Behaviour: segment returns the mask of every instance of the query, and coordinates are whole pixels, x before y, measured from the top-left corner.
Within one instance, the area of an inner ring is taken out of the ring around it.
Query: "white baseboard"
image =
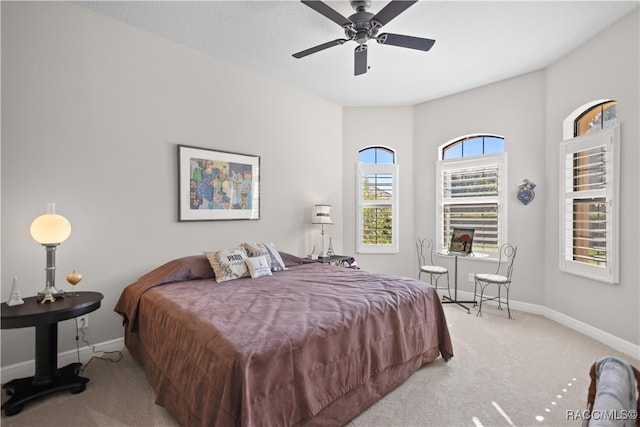
[[[635,360],[640,360],[640,346],[627,341],[564,314],[540,305],[533,304],[510,300],[510,307],[516,310],[543,316],[560,324],[583,334],[613,348],[613,349],[631,357]],[[474,298],[474,293],[465,291],[458,291],[460,299],[471,300]]]
[[[78,355],[81,363],[85,363],[95,356],[102,356],[105,352],[119,351],[124,348],[124,338],[120,338],[94,345],[82,347],[78,350],[75,349],[63,352],[58,354],[58,366],[61,367],[69,364],[78,362]],[[17,378],[21,378],[33,376],[35,369],[35,360],[30,360],[1,368],[1,382],[3,384]]]
[[[609,333],[593,327],[585,323],[572,318],[562,313],[546,308],[544,316],[561,324],[577,331],[607,345],[620,352],[631,357],[635,360],[640,360],[640,346],[634,344]]]

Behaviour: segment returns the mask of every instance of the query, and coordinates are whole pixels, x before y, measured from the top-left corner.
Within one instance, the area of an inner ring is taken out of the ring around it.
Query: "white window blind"
[[[440,193],[438,208],[440,243],[442,247],[447,248],[454,227],[475,229],[475,233],[473,246],[474,250],[495,252],[502,242],[506,242],[506,232],[504,228],[506,204],[504,200],[506,173],[506,153],[498,155],[484,156],[466,160],[442,161],[438,162],[438,186]]]
[[[560,267],[563,271],[610,283],[618,283],[618,258],[617,254],[618,230],[619,157],[618,153],[619,139],[619,125],[615,127],[573,138],[561,144],[561,207],[562,211],[561,231],[562,240]]]

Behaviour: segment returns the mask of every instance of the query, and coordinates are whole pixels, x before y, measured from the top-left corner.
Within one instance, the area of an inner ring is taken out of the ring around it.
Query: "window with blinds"
[[[573,260],[606,267],[606,189],[607,185],[606,164],[606,146],[599,146],[594,148],[570,154],[566,156],[567,168],[571,169],[571,180],[569,184],[568,193],[577,196],[567,198],[567,203],[571,203],[567,210],[571,223],[567,225],[572,227],[572,256]],[[578,198],[581,194],[592,196],[585,198]]]
[[[368,170],[364,170],[362,182],[363,216],[362,241],[363,245],[391,245],[393,240],[392,226],[393,222],[393,217],[392,204],[394,196],[393,179],[393,174],[388,172],[380,172]]]
[[[496,155],[475,156],[469,159],[440,161],[438,165],[438,184],[439,191],[438,204],[438,213],[441,247],[447,247],[450,240],[453,228],[471,228],[475,230],[473,249],[496,253],[502,242],[506,242],[506,203],[504,203],[505,183],[506,153]]]
[[[358,216],[357,220],[358,238],[358,253],[393,253],[398,252],[398,177],[398,165],[393,163],[395,159],[394,153],[389,149],[382,147],[370,147],[360,151],[358,169]]]
[[[618,196],[617,198],[619,174],[617,146],[619,138],[619,127],[615,127],[594,132],[565,141],[561,146],[561,170],[563,187],[561,192],[562,198],[561,205],[563,212],[562,231],[561,269],[571,273],[612,283],[616,283],[618,279],[618,264],[617,249],[618,235],[617,226]]]

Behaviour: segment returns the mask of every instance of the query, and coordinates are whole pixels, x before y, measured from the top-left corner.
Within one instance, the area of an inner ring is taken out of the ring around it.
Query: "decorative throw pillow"
[[[256,257],[248,258],[245,261],[249,270],[250,274],[252,278],[256,278],[264,276],[269,276],[273,274],[270,269],[267,261],[264,255]]]
[[[274,271],[281,271],[285,269],[285,265],[280,255],[276,249],[274,243],[249,243],[245,242],[240,246],[243,246],[251,257],[256,257],[262,255],[264,255],[271,270]]]
[[[241,248],[229,250],[220,250],[213,252],[205,251],[205,254],[211,265],[214,271],[216,282],[220,283],[221,282],[249,276],[250,274],[245,261],[247,257],[245,250]]]

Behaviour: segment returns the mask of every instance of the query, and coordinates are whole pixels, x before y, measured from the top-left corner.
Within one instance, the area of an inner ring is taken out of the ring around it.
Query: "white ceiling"
[[[382,45],[372,41],[368,42],[369,72],[360,76],[353,76],[355,42],[349,42],[300,59],[292,58],[293,53],[345,36],[342,29],[336,24],[300,2],[292,0],[272,1],[138,1],[77,2],[86,7],[205,53],[344,106],[380,106],[411,105],[544,68],[580,45],[639,5],[640,1],[419,1],[385,26],[381,31],[435,39],[436,43],[429,52]],[[348,18],[354,11],[347,0],[325,2]],[[387,2],[374,0],[369,12],[377,13]]]

